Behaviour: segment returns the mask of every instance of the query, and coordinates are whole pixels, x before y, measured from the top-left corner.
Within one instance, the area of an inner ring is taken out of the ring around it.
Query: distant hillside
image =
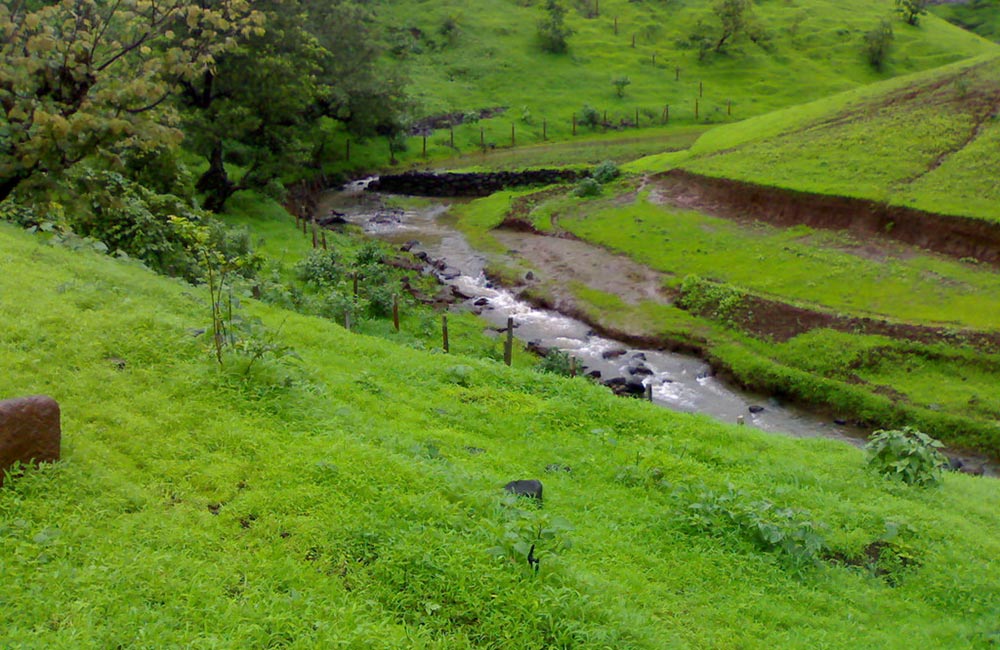
[[[644,161],[645,168],[660,168],[678,164],[691,172],[804,191],[870,199],[947,214],[1000,221],[1000,56],[990,56],[897,80],[713,130],[703,136],[686,155]]]
[[[930,10],[936,15],[950,22],[991,40],[1000,42],[1000,3],[996,0],[977,0],[959,1],[939,0],[940,4],[933,5]]]
[[[419,100],[419,116],[505,107],[507,112],[494,119],[506,125],[516,121],[525,143],[541,139],[544,118],[548,137],[570,135],[572,114],[588,103],[615,125],[634,121],[637,108],[641,124],[661,122],[665,105],[670,105],[670,121],[695,122],[695,99],[699,100],[698,122],[723,122],[749,117],[894,76],[932,68],[994,50],[994,45],[933,16],[926,16],[916,28],[894,17],[892,0],[829,0],[754,3],[753,18],[760,31],[762,47],[743,34],[727,39],[723,53],[709,51],[702,62],[690,38],[701,20],[714,45],[720,32],[709,2],[688,0],[668,2],[612,0],[567,2],[566,24],[573,30],[565,55],[542,52],[536,26],[545,14],[541,1],[485,0],[473,4],[455,0],[386,0],[374,6],[379,21],[387,27],[390,55],[412,78],[411,90]],[[882,73],[867,64],[862,49],[863,35],[885,18],[891,19],[895,29],[895,49]],[[611,79],[628,76],[623,97],[618,97]],[[468,132],[479,143],[478,126]]]

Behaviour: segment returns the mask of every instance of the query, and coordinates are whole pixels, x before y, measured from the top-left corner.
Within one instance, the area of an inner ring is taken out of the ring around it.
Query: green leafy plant
[[[868,466],[882,476],[899,480],[909,485],[933,485],[940,482],[942,467],[948,460],[939,450],[943,445],[928,435],[909,426],[896,430],[879,430],[874,433],[865,448],[868,456]]]
[[[888,20],[883,19],[877,27],[865,33],[864,38],[864,51],[867,60],[872,67],[877,70],[882,70],[889,55],[894,37],[892,26]]]
[[[598,196],[602,193],[601,184],[596,180],[592,178],[585,178],[580,180],[572,192],[574,196],[581,197],[591,197]]]
[[[601,163],[595,167],[591,173],[591,177],[598,182],[602,184],[605,184],[615,179],[620,175],[620,171],[618,165],[613,161],[608,160]]]
[[[780,508],[766,500],[751,500],[745,493],[730,486],[724,493],[705,488],[693,496],[682,490],[676,494],[684,503],[681,517],[686,524],[695,530],[726,535],[734,533],[753,543],[762,550],[781,554],[798,567],[817,563],[828,547],[823,533],[824,525],[813,520],[807,512],[786,508]]]
[[[546,0],[545,7],[546,16],[538,23],[537,32],[541,47],[544,51],[555,54],[561,54],[566,52],[568,48],[567,38],[574,32],[565,23],[566,8],[557,0]]]
[[[308,256],[296,264],[295,271],[300,280],[315,287],[326,288],[335,286],[343,276],[343,269],[340,262],[338,253],[334,250],[312,250]]]

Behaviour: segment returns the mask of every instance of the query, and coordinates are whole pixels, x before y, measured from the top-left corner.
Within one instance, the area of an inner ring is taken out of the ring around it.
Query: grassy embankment
[[[608,123],[634,122],[637,108],[644,131],[624,130],[618,136],[657,134],[666,104],[670,106],[670,125],[718,124],[743,119],[899,75],[924,70],[995,50],[995,45],[930,15],[916,28],[896,24],[895,51],[883,72],[875,72],[863,58],[862,36],[894,11],[891,0],[872,2],[856,0],[754,5],[756,14],[773,39],[767,52],[742,37],[733,44],[728,55],[711,55],[703,63],[686,43],[699,18],[711,23],[710,10],[703,2],[664,3],[609,0],[600,3],[600,16],[586,17],[592,3],[581,3],[569,11],[566,22],[573,30],[567,55],[542,53],[535,29],[544,12],[539,3],[529,7],[511,0],[490,0],[476,3],[474,11],[465,2],[388,0],[373,5],[379,23],[387,27],[388,63],[410,75],[410,89],[418,103],[415,117],[506,107],[504,114],[455,127],[453,150],[449,131],[440,129],[427,138],[428,160],[479,152],[481,137],[492,153],[510,146],[512,123],[517,146],[543,142],[543,128],[549,141],[572,139],[572,116],[586,104],[607,115]],[[372,170],[386,167],[389,151],[383,138],[351,145],[351,164],[346,164],[343,133],[332,138],[330,168]],[[402,164],[421,164],[423,139],[414,137],[399,158]],[[620,98],[610,80],[623,75],[631,79]],[[612,157],[595,153],[590,163]],[[634,155],[649,153],[638,143]],[[592,129],[579,127],[580,139]]]
[[[1000,57],[993,55],[905,78],[898,79],[716,129],[702,136],[688,151],[638,160],[630,169],[652,171],[678,166],[696,173],[809,192],[869,199],[938,213],[1000,221],[1000,175]]]
[[[992,0],[969,0],[965,2],[935,4],[928,8],[932,13],[953,23],[993,41],[1000,42],[1000,5]]]
[[[51,393],[63,407],[63,461],[10,479],[0,491],[0,605],[3,646],[42,648],[177,646],[220,647],[662,647],[988,647],[998,639],[1000,527],[993,513],[1000,483],[950,474],[939,489],[904,488],[867,474],[859,451],[837,442],[789,440],[615,398],[599,387],[460,355],[444,356],[345,331],[336,324],[251,301],[244,305],[302,357],[296,364],[260,363],[246,378],[236,358],[220,371],[192,331],[209,321],[206,291],[152,274],[132,262],[46,245],[41,238],[0,224],[0,345],[5,395]],[[543,477],[546,503],[541,510],[507,503],[499,487],[512,478]],[[542,563],[536,576],[524,560],[530,542]],[[573,468],[546,475],[550,462]]]

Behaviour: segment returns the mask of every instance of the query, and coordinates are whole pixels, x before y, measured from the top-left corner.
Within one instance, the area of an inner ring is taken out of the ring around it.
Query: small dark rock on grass
[[[543,496],[543,487],[541,481],[534,479],[528,479],[524,480],[516,480],[508,483],[504,486],[504,490],[509,493],[519,496],[523,496],[536,499],[541,503]]]

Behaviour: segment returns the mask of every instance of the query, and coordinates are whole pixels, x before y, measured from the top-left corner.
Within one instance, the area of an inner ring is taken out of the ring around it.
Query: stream
[[[368,234],[399,246],[412,246],[412,252],[425,252],[430,260],[443,260],[438,269],[427,264],[427,270],[468,298],[455,306],[475,311],[496,330],[506,328],[508,316],[515,320],[514,337],[545,348],[556,348],[575,356],[582,373],[599,372],[600,382],[617,377],[650,386],[653,403],[681,412],[704,414],[724,422],[735,423],[741,420],[747,425],[766,431],[800,437],[829,437],[862,447],[869,432],[760,394],[741,390],[716,378],[708,364],[698,357],[661,350],[640,349],[595,334],[587,323],[521,301],[512,291],[492,284],[483,273],[488,257],[474,249],[455,226],[448,200],[428,200],[426,207],[405,210],[385,207],[384,196],[364,190],[370,178],[351,183],[340,190],[327,192],[320,198],[317,213],[325,216],[331,209],[343,214],[346,221],[359,226]],[[996,476],[998,468],[981,457],[948,453],[969,465],[983,465],[988,475]]]

